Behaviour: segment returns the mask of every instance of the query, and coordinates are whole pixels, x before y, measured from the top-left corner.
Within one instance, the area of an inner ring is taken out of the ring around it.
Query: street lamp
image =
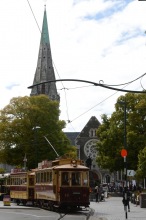
[[[127,213],[127,204],[128,206],[127,201],[127,159],[125,155],[124,157],[124,173],[125,177],[124,186],[125,199],[124,208],[125,212],[125,216],[126,220],[128,218]],[[127,152],[127,139],[126,124],[126,96],[125,98],[125,102],[120,101],[115,104],[124,105],[124,148]]]
[[[37,166],[37,129],[40,129],[40,127],[38,126],[34,127],[33,126],[32,130],[35,130],[35,169]]]

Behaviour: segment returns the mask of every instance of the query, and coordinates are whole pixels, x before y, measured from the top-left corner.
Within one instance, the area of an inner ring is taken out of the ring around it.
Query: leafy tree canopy
[[[142,150],[141,150],[138,156],[138,168],[136,172],[136,174],[137,176],[142,178],[146,178],[146,147]]]
[[[5,169],[1,168],[0,169],[0,174],[5,173]]]
[[[45,159],[53,160],[57,157],[55,153],[45,139],[44,136],[46,136],[50,142],[54,147],[60,156],[64,156],[64,154],[70,151],[76,152],[76,148],[72,146],[69,139],[64,134],[62,130],[65,126],[65,121],[58,120],[60,112],[59,109],[59,103],[56,101],[51,101],[48,97],[44,95],[39,95],[41,96],[23,97],[11,98],[9,105],[0,111],[0,162],[18,166],[23,166],[24,164],[23,160],[25,153],[27,158],[27,168],[34,168],[35,164],[35,130],[31,129],[37,125],[41,128],[37,130],[37,161],[40,162]]]
[[[123,165],[123,159],[121,155],[121,150],[124,149],[124,105],[119,105],[115,105],[115,110],[109,119],[106,114],[102,115],[102,123],[97,131],[97,135],[101,141],[97,143],[97,151],[99,152],[99,156],[95,161],[103,168],[108,169],[111,171],[122,170],[124,166]],[[146,145],[146,94],[136,94],[128,93],[124,96],[120,96],[117,101],[118,102],[120,101],[125,102],[125,96],[126,98],[126,117],[127,139],[127,169],[131,169],[136,170],[138,162],[138,155],[141,149],[143,149]]]

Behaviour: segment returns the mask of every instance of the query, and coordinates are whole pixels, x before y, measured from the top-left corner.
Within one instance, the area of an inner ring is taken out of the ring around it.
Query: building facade
[[[81,159],[83,164],[86,165],[86,161],[89,156],[92,160],[91,173],[90,175],[95,184],[95,186],[97,182],[102,183],[110,183],[115,181],[116,177],[116,173],[111,173],[107,170],[105,169],[101,169],[95,161],[96,157],[98,157],[98,153],[95,149],[97,140],[98,141],[100,141],[98,137],[96,136],[96,132],[98,128],[100,125],[100,123],[95,116],[92,116],[85,126],[82,130],[81,132],[72,132],[66,132],[67,137],[71,139],[73,145],[77,147],[78,157],[78,159]],[[74,135],[74,144],[73,141],[73,133],[77,136],[75,137]]]

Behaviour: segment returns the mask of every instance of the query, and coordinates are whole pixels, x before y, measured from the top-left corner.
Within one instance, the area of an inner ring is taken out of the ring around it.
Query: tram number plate
[[[78,192],[73,192],[73,195],[80,195],[82,193]]]

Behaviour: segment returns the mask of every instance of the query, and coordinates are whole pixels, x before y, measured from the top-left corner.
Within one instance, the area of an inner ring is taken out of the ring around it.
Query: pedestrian
[[[94,192],[96,198],[96,202],[100,203],[99,202],[99,191],[98,186],[96,186]]]
[[[126,188],[127,194],[127,200],[128,212],[130,212],[130,207],[129,203],[130,199],[130,193],[129,188]],[[125,192],[123,188],[123,199],[125,205]]]

